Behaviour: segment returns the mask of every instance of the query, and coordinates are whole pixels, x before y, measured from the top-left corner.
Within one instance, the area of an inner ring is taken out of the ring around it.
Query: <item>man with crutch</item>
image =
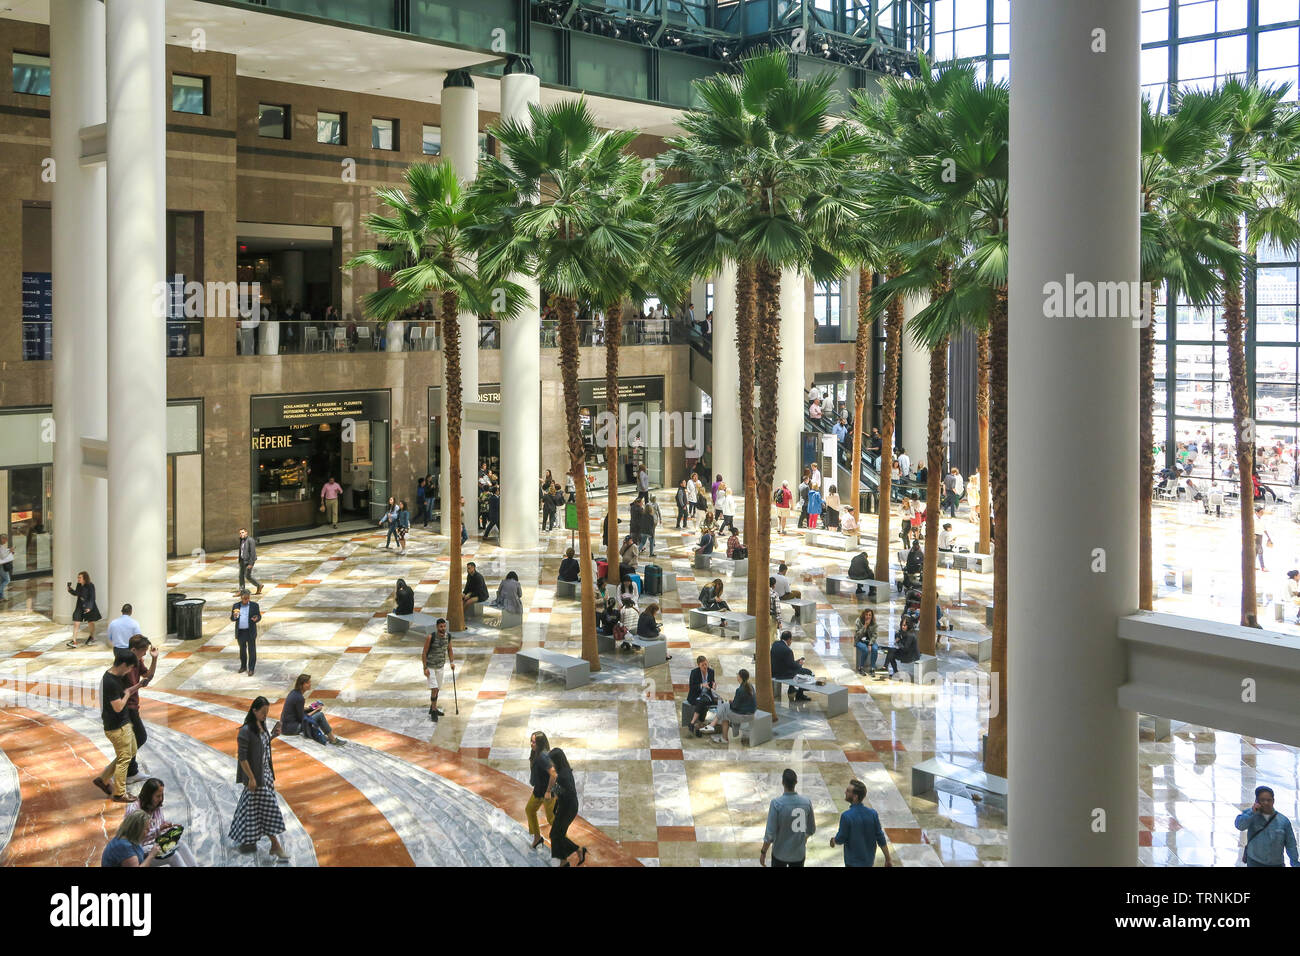
[[[440,686],[443,681],[443,668],[450,661],[454,680],[454,661],[446,619],[440,618],[436,622],[436,629],[427,636],[423,651],[423,666],[431,696],[431,704],[429,710],[429,718],[436,723],[439,717],[445,715],[437,706]]]

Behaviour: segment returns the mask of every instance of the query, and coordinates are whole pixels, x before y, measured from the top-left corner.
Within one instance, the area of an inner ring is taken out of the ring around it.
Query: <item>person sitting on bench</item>
[[[395,596],[395,608],[394,613],[398,615],[409,615],[414,613],[414,591],[406,583],[404,579],[398,578],[396,583]]]
[[[770,653],[772,678],[777,679],[791,679],[800,674],[812,675],[813,671],[803,666],[805,658],[794,659],[791,645],[793,638],[791,630],[781,632],[780,640],[773,645]],[[791,685],[787,685],[787,698],[799,701],[806,701],[810,699],[803,691]]]
[[[688,727],[697,738],[701,736],[701,727],[709,710],[717,705],[718,701],[715,691],[716,684],[714,670],[708,666],[707,658],[701,654],[697,659],[697,667],[691,670],[687,702],[695,709]]]
[[[570,583],[578,583],[580,579],[580,565],[574,554],[574,548],[567,548],[559,567],[558,580]]]
[[[726,548],[726,555],[728,559],[746,558],[746,551],[742,544],[738,529],[733,526],[731,536],[727,539]],[[740,552],[739,556],[736,552]]]
[[[900,628],[895,637],[895,646],[887,651],[886,668],[891,676],[898,673],[898,664],[911,664],[919,660],[918,635],[919,612],[909,611],[904,614]]]
[[[952,526],[951,522],[947,522],[942,525],[937,542],[937,549],[941,552],[954,552],[956,544],[955,537],[952,531]]]
[[[792,589],[790,583],[788,575],[788,567],[786,563],[782,562],[778,567],[774,587],[777,592],[778,598],[782,600],[801,598],[801,591]]]
[[[702,554],[707,555],[712,555],[714,548],[714,536],[712,531],[702,526],[699,546],[693,549],[693,554],[698,555]]]
[[[731,610],[728,603],[722,599],[723,589],[723,583],[721,579],[717,579],[703,587],[698,595],[703,611],[720,611],[727,612]]]
[[[635,630],[636,636],[650,640],[660,640],[661,629],[656,620],[659,609],[659,604],[650,604],[640,613]]]
[[[865,608],[855,623],[854,631],[855,661],[855,669],[859,675],[869,674],[874,677],[878,657],[877,628],[874,609]]]
[[[620,622],[623,628],[624,638],[628,635],[635,634],[640,622],[640,613],[637,607],[635,599],[632,595],[624,594],[621,599],[622,603],[620,611]],[[634,648],[625,638],[620,648],[625,651],[630,651]]]
[[[740,668],[737,673],[740,682],[731,702],[721,701],[717,704],[717,710],[715,716],[715,726],[720,733],[710,738],[714,744],[725,745],[728,741],[728,735],[733,716],[753,716],[757,710],[756,695],[749,681],[750,675],[746,669]]]
[[[618,598],[620,605],[624,599],[630,598],[635,606],[639,604],[640,589],[632,576],[625,576],[620,583]]]
[[[841,531],[847,534],[852,534],[857,531],[857,521],[853,512],[853,506],[844,504],[839,518]]]
[[[637,546],[632,536],[628,534],[623,542],[619,557],[619,570],[620,580],[629,576],[636,576],[639,553]]]
[[[614,635],[615,624],[621,623],[621,613],[617,599],[610,597],[605,600],[604,606],[598,614],[597,621],[599,633],[606,636]]]
[[[470,562],[466,566],[467,570],[466,581],[462,594],[464,608],[467,613],[471,606],[478,602],[484,602],[490,599],[486,583],[482,575],[478,573],[474,562]]]
[[[490,606],[501,609],[504,613],[523,614],[522,589],[515,571],[510,571],[499,585],[496,597],[490,602]]]
[[[866,552],[860,552],[851,559],[848,569],[848,578],[856,580],[867,580],[872,578],[873,574],[869,558]]]

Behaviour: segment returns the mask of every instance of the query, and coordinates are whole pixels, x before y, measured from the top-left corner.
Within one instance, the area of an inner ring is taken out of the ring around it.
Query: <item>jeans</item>
[[[388,522],[388,527],[385,548],[387,548],[393,539],[397,532],[397,528],[395,520]]]
[[[332,730],[323,712],[317,711],[318,712],[305,714],[302,732],[302,736],[315,737],[308,731],[308,725],[317,728],[324,734],[327,739],[332,734]]]
[[[256,661],[256,640],[254,632],[250,630],[236,630],[236,637],[240,654],[241,670],[246,669],[251,672],[255,669]]]
[[[641,534],[639,537],[639,542],[638,546],[640,550],[645,550],[649,545],[650,555],[653,556],[653,548],[654,534]]]
[[[878,657],[878,646],[864,641],[855,642],[856,658],[855,668],[860,671],[865,666],[873,670],[875,669]]]
[[[681,529],[685,527],[689,517],[687,508],[678,505],[675,529]]]
[[[8,585],[11,581],[11,577],[4,565],[0,565],[0,599],[3,599]]]
[[[135,752],[131,757],[127,773],[127,777],[134,776],[138,773],[138,766],[136,756],[140,748],[144,746],[148,738],[147,732],[140,716],[139,710],[128,707],[128,714],[135,739]]]
[[[263,585],[253,576],[252,569],[252,565],[246,564],[243,560],[239,560],[239,585],[241,592],[245,587],[245,578],[250,583],[259,588]]]
[[[538,797],[534,794],[530,797],[524,809],[530,835],[537,837],[541,835],[537,815],[538,810],[544,808],[548,823],[553,825],[555,820],[555,812],[556,798],[552,797],[548,799]]]

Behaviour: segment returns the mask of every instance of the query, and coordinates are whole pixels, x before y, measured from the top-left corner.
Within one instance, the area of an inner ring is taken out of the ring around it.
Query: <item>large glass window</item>
[[[814,288],[814,316],[816,324],[815,342],[840,342],[841,306],[841,283],[837,281],[816,284]]]
[[[424,124],[422,127],[422,151],[424,155],[437,156],[441,155],[441,130],[440,126]]]
[[[15,51],[13,55],[12,75],[14,92],[48,97],[50,93],[50,59],[48,55],[27,53]]]
[[[399,141],[398,132],[398,121],[394,119],[372,118],[371,127],[372,149],[397,150]]]
[[[346,114],[338,112],[317,111],[317,142],[321,144],[334,145],[346,145]]]
[[[205,116],[209,112],[208,99],[208,88],[209,82],[207,77],[173,73],[172,78],[172,111]]]
[[[287,105],[282,105],[259,103],[258,110],[258,133],[261,137],[281,139],[290,139],[290,127],[289,123],[290,109]]]

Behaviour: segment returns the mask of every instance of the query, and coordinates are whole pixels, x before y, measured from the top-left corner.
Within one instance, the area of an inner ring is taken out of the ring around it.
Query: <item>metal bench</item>
[[[436,618],[432,615],[420,612],[416,612],[408,615],[399,615],[395,613],[388,613],[386,621],[386,629],[389,634],[403,634],[413,629],[420,634],[427,634],[436,629]]]
[[[781,599],[781,603],[791,606],[793,613],[792,622],[804,626],[815,626],[817,605],[815,601],[809,599],[795,598]]]
[[[769,712],[758,710],[752,715],[742,715],[733,713],[730,719],[732,725],[741,731],[742,736],[747,736],[750,747],[771,741],[773,737],[773,716]],[[681,727],[688,727],[694,712],[694,707],[684,699],[681,705]]]
[[[995,798],[995,802],[1005,811],[1008,788],[1006,779],[969,767],[963,767],[935,757],[918,764],[912,767],[912,793],[914,797],[934,790],[936,778],[952,780],[970,789],[979,791]]]
[[[826,699],[826,717],[834,717],[847,712],[848,708],[848,687],[828,683],[823,685],[818,685],[814,682],[797,681],[791,678],[773,678],[774,694],[779,698],[779,691],[776,686],[783,684],[794,689],[823,695]]]
[[[623,639],[628,643],[642,651],[638,658],[643,668],[646,669],[667,663],[667,644],[665,640],[649,640],[630,634]],[[611,635],[598,634],[597,638],[598,648],[601,653],[617,653],[619,642]]]
[[[587,684],[590,680],[590,666],[584,659],[541,648],[530,648],[517,651],[515,657],[515,672],[523,674],[539,674],[542,664],[561,671],[567,690]]]
[[[945,637],[950,641],[954,640],[976,644],[976,658],[981,662],[986,662],[991,660],[993,640],[993,635],[966,631],[939,632],[938,636]]]

